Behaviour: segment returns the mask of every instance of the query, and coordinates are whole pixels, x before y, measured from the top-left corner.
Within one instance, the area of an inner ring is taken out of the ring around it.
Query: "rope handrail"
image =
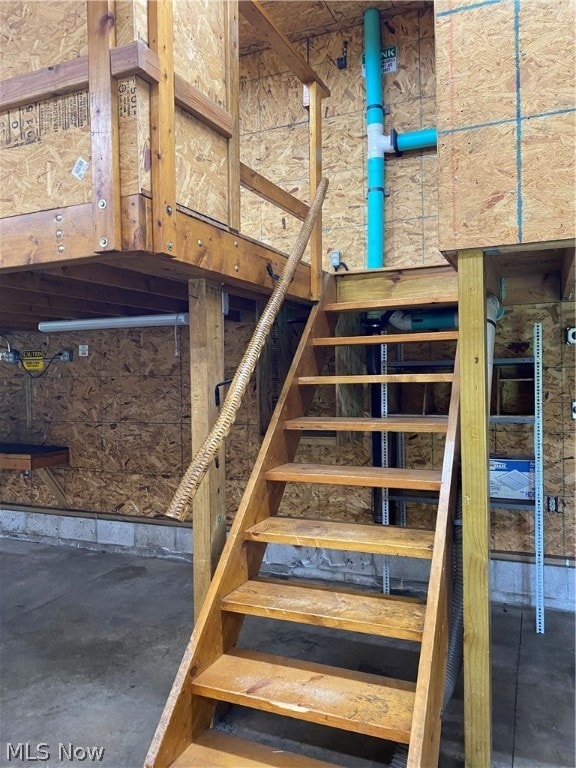
[[[217,419],[201,447],[192,459],[166,512],[166,516],[182,521],[189,516],[189,508],[206,473],[233,425],[244,394],[266,341],[306,247],[324,200],[328,186],[328,180],[322,177],[309,211],[281,275],[256,326],[255,330],[229,387],[224,403]]]

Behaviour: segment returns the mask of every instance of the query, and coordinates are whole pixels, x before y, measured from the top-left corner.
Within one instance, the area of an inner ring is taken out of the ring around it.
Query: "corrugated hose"
[[[165,515],[182,521],[189,517],[191,503],[206,473],[233,425],[244,394],[266,341],[306,247],[324,200],[328,186],[328,179],[323,178],[318,186],[314,199],[281,275],[259,320],[255,330],[230,385],[219,415],[209,434],[189,465]]]

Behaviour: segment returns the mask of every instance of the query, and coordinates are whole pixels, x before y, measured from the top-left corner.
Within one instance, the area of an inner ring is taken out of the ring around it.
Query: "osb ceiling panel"
[[[262,5],[279,28],[283,32],[293,41],[342,29],[361,23],[364,11],[368,8],[379,8],[382,19],[425,7],[428,3],[421,0],[393,0],[386,2],[378,1],[368,2],[364,0],[317,0],[312,2],[307,0],[263,0]],[[257,33],[240,13],[239,30],[241,54],[245,54],[259,50],[267,46],[259,38]]]

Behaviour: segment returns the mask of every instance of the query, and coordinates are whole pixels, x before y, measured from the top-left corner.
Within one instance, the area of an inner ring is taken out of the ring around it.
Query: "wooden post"
[[[239,74],[239,48],[238,9],[237,2],[226,2],[226,8],[228,32],[229,37],[226,49],[226,88],[227,108],[233,122],[232,135],[228,142],[228,223],[231,229],[239,232],[241,227],[240,208],[240,140],[239,117],[239,93],[240,89]]]
[[[175,148],[175,115],[172,0],[148,0],[148,30],[151,49],[158,55],[160,72],[159,82],[151,85],[150,93],[151,147],[151,168],[153,235],[154,252],[173,254],[176,246],[176,234],[175,230],[176,208],[175,170],[176,163]]]
[[[202,445],[218,415],[214,393],[215,385],[224,380],[224,348],[223,335],[222,292],[219,284],[202,279],[188,280],[190,327],[190,364],[192,455],[196,453]],[[220,554],[225,542],[226,519],[225,514],[225,452],[223,447],[206,475],[196,494],[193,504],[193,562],[194,584],[194,613],[197,618],[204,601]]]
[[[314,196],[322,176],[322,93],[319,84],[313,81],[307,86],[309,91],[309,153],[310,175],[310,201]],[[319,300],[322,283],[322,212],[320,211],[310,239],[311,255],[311,294],[312,300]]]
[[[115,3],[111,0],[93,0],[87,4],[88,53],[88,68],[92,169],[93,231],[95,253],[122,249],[121,220],[120,171],[118,119],[118,100],[116,80],[111,75],[110,49],[115,47]]]
[[[465,764],[469,768],[482,768],[491,765],[491,684],[490,649],[490,528],[488,450],[488,407],[486,341],[486,283],[483,251],[479,248],[458,252],[460,354],[461,358],[461,408],[463,515],[464,627]]]

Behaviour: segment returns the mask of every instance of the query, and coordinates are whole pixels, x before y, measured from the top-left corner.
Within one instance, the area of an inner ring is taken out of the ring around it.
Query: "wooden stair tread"
[[[293,430],[336,431],[400,432],[446,433],[448,421],[447,416],[392,415],[385,417],[300,417],[287,420],[284,424],[284,429]]]
[[[374,675],[244,650],[235,649],[223,655],[192,681],[191,688],[194,694],[359,733],[406,743],[409,741],[414,701],[414,684]]]
[[[407,297],[403,297],[397,300],[392,300],[388,298],[368,298],[356,300],[331,302],[325,304],[323,309],[327,312],[370,311],[374,310],[405,309],[408,307],[434,309],[456,305],[458,298],[457,293],[453,293],[455,294],[442,296],[439,301],[427,301],[424,296],[416,296],[411,299]]]
[[[360,632],[374,635],[421,641],[426,607],[423,603],[398,599],[390,599],[364,592],[339,592],[337,588],[316,589],[288,583],[269,582],[264,579],[247,582],[222,599],[222,608],[226,611]]]
[[[301,385],[321,385],[344,384],[367,384],[390,383],[430,383],[453,382],[453,373],[405,373],[403,374],[370,374],[306,376],[298,377],[297,382]]]
[[[431,558],[435,531],[392,526],[370,525],[273,516],[266,519],[247,530],[244,535],[245,539],[270,543],[289,544],[296,546],[323,547],[331,549],[422,558]]]
[[[328,465],[296,462],[280,465],[266,472],[266,479],[274,481],[310,483],[338,485],[427,490],[440,490],[441,472],[436,470],[417,470],[401,468],[389,468],[365,466],[337,465]]]
[[[171,766],[171,768],[338,768],[334,764],[287,752],[255,742],[248,741],[229,734],[213,730],[207,730],[194,743],[189,746]]]
[[[415,342],[438,341],[449,341],[458,339],[458,330],[452,331],[397,333],[364,336],[317,337],[312,340],[312,346],[335,346],[379,344],[398,344]]]

